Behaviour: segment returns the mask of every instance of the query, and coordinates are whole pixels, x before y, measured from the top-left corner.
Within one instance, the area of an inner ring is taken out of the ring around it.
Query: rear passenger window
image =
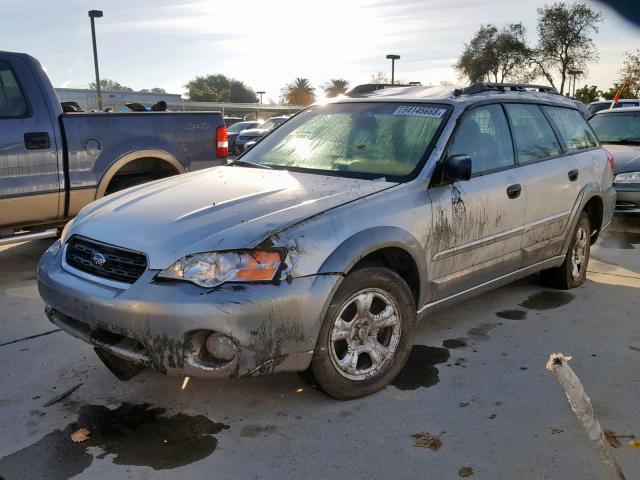
[[[547,158],[560,155],[562,151],[552,128],[537,105],[517,104],[506,104],[505,107],[511,123],[518,157],[518,162],[522,164],[538,161]]]
[[[478,174],[514,165],[513,148],[506,119],[502,109],[499,105],[488,105],[475,108],[465,113],[449,148],[448,156],[463,154],[470,155],[472,162],[472,174]]]
[[[28,114],[27,104],[22,94],[15,77],[8,63],[0,60],[0,117],[19,117]]]
[[[569,152],[574,152],[595,147],[597,143],[585,120],[577,111],[569,109],[557,107],[542,107],[555,126],[566,151]]]

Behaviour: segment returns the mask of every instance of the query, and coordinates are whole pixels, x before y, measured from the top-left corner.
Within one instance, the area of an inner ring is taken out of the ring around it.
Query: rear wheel
[[[562,265],[558,267],[546,270],[540,273],[543,284],[554,288],[565,289],[575,288],[583,284],[586,279],[586,274],[590,255],[591,235],[591,229],[589,216],[586,212],[582,212],[577,223],[567,254]]]
[[[408,358],[414,340],[416,323],[416,308],[411,292],[405,281],[394,272],[386,268],[372,267],[354,271],[345,278],[333,298],[322,325],[311,367],[316,381],[327,394],[338,399],[354,399],[373,393],[387,386],[396,376]]]
[[[144,175],[123,175],[123,176],[114,178],[109,185],[104,195],[106,195],[135,186],[141,185],[148,182],[163,178],[162,176]]]

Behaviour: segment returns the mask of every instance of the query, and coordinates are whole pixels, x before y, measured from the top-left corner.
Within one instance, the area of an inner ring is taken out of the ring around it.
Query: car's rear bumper
[[[281,371],[300,371],[308,368],[327,305],[341,279],[340,275],[321,275],[299,278],[277,284],[226,284],[210,291],[185,282],[159,282],[154,280],[156,271],[147,271],[126,290],[109,287],[66,271],[61,264],[62,249],[56,252],[49,251],[42,257],[38,269],[38,289],[47,306],[46,313],[51,321],[70,334],[121,358],[171,374],[211,378],[243,376]],[[237,351],[233,360],[222,362],[208,355],[203,343],[213,331],[231,339]]]
[[[615,185],[617,195],[616,206],[616,213],[640,213],[640,185],[632,184],[627,185]]]

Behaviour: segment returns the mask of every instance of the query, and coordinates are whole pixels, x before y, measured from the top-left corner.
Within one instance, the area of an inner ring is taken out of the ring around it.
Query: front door
[[[33,88],[29,90],[32,94],[28,99],[21,85],[34,83],[34,79],[28,66],[19,58],[11,56],[11,63],[0,58],[0,228],[15,225],[22,225],[57,219],[59,215],[60,185],[58,158],[53,127],[50,115],[39,89]]]
[[[430,301],[438,300],[468,289],[520,268],[521,260],[521,245],[526,203],[526,192],[523,186],[524,179],[520,170],[516,167],[509,128],[502,106],[497,104],[476,107],[465,113],[456,130],[445,157],[460,154],[470,155],[472,163],[472,178],[468,181],[462,181],[447,185],[432,186],[429,191],[433,207],[433,228],[430,244],[430,276],[433,280],[433,296]]]

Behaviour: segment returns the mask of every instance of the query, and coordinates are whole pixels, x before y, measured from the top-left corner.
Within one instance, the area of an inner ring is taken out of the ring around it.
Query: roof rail
[[[559,94],[559,92],[553,87],[541,85],[508,83],[479,83],[463,88],[454,89],[454,96],[467,95],[471,95],[490,91],[497,92],[525,92],[533,90],[542,93]]]
[[[344,94],[347,96],[356,96],[354,95],[370,92],[387,88],[405,87],[416,86],[421,86],[421,82],[411,82],[408,84],[364,84],[358,85],[354,87]]]

